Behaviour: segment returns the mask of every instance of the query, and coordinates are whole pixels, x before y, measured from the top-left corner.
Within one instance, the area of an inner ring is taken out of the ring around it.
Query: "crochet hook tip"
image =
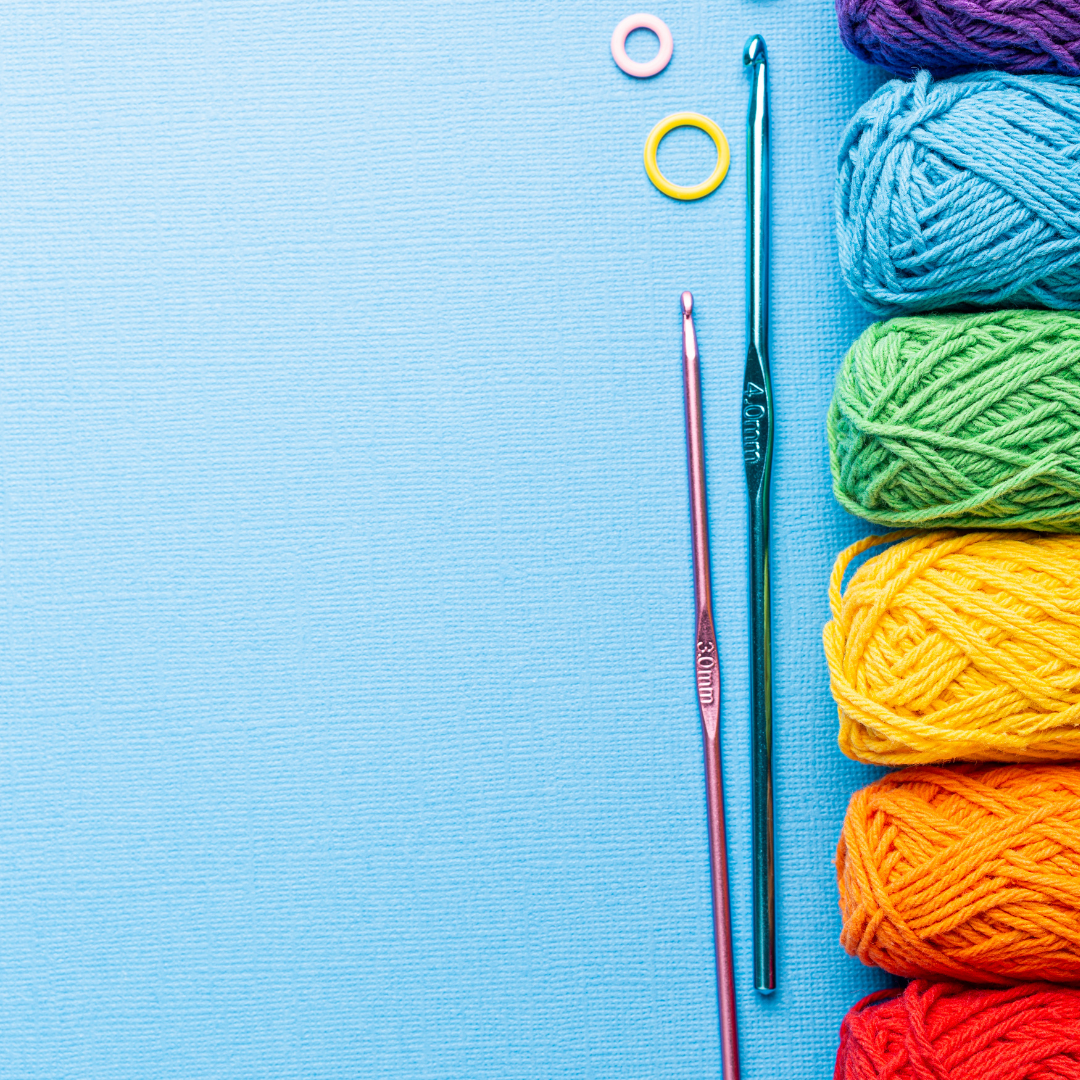
[[[683,291],[680,296],[680,300],[683,313],[688,316],[692,313],[693,307],[693,294],[689,291]]]
[[[761,63],[766,60],[766,48],[764,38],[759,34],[754,34],[747,42],[744,49],[743,58],[744,65],[749,65]]]

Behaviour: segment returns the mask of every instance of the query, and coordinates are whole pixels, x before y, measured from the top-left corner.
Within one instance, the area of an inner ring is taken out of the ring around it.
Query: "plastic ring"
[[[679,200],[694,200],[704,197],[716,189],[725,178],[730,164],[730,149],[724,133],[716,123],[703,115],[691,112],[682,112],[670,115],[662,120],[652,129],[645,144],[644,157],[645,168],[650,180],[662,193]],[[657,164],[657,151],[662,138],[677,127],[695,127],[709,134],[717,149],[717,160],[715,168],[709,177],[699,184],[688,186],[674,184],[664,177]]]
[[[616,27],[611,40],[611,49],[614,60],[620,69],[629,75],[639,78],[646,78],[657,74],[665,68],[671,59],[673,51],[673,40],[671,32],[665,23],[656,16],[645,13],[638,13],[623,19]],[[625,41],[629,34],[635,29],[647,29],[653,31],[659,39],[660,46],[655,58],[645,63],[639,63],[630,59],[625,48]]]

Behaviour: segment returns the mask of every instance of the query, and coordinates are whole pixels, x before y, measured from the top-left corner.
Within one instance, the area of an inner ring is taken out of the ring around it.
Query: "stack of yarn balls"
[[[851,52],[902,77],[883,85],[852,119],[840,147],[835,195],[841,275],[854,295],[879,319],[855,342],[842,363],[827,424],[834,493],[848,512],[899,531],[866,537],[840,554],[833,571],[824,641],[844,753],[863,762],[899,768],[852,796],[836,855],[844,947],[861,961],[913,982],[860,1001],[842,1023],[836,1080],[1080,1080],[1080,0],[836,0],[841,36]]]

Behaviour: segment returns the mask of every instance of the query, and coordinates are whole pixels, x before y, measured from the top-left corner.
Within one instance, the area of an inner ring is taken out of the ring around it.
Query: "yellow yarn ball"
[[[861,540],[839,555],[830,582],[831,621],[824,629],[824,645],[840,721],[839,744],[844,753],[860,761],[892,766],[960,760],[1018,762],[1080,758],[1080,535],[1049,536],[1024,532],[939,532],[913,536],[908,532]],[[870,547],[902,539],[860,566],[841,595],[841,585],[850,561]]]

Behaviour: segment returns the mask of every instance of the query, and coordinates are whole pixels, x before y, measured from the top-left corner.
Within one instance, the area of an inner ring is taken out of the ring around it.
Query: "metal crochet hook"
[[[714,932],[723,1080],[739,1080],[739,1067],[733,957],[722,777],[722,764],[719,726],[721,697],[718,650],[713,624],[699,359],[690,292],[681,293],[684,386],[696,616],[695,665],[698,702],[703,732]]]
[[[744,49],[744,64],[753,68],[747,126],[747,289],[748,343],[741,410],[742,445],[749,500],[749,586],[751,665],[752,811],[754,979],[757,991],[768,994],[776,988],[775,949],[775,898],[772,761],[772,694],[769,559],[769,494],[773,433],[773,409],[768,357],[769,213],[769,125],[766,46],[761,35],[751,36]]]

